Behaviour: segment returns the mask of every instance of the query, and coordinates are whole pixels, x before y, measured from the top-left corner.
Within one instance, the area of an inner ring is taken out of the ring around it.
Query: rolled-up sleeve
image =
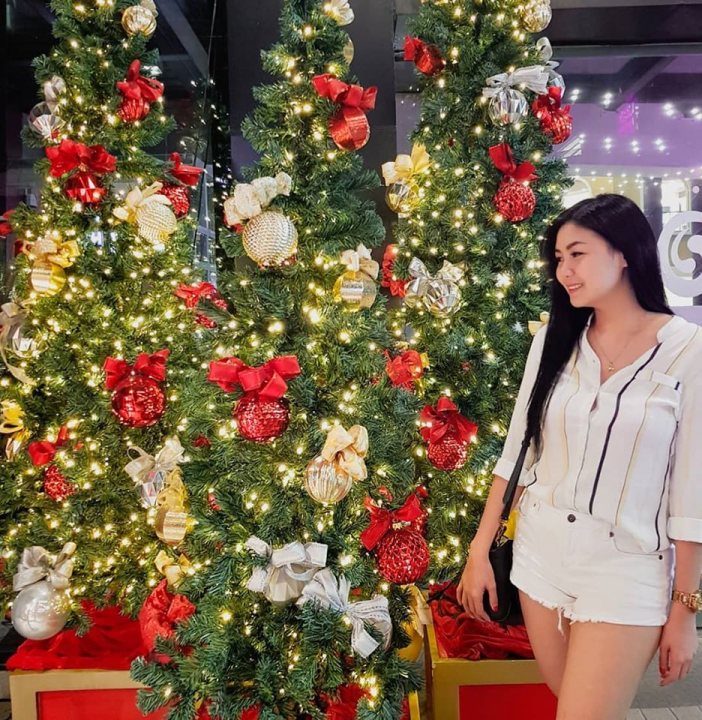
[[[537,333],[532,342],[525,366],[524,372],[501,456],[493,469],[493,473],[507,480],[511,477],[513,471],[520,452],[526,428],[527,412],[529,399],[538,371],[547,330],[547,326],[543,326]],[[519,480],[520,485],[526,485],[528,473],[534,461],[534,442],[532,441],[526,456]]]
[[[669,504],[667,531],[669,539],[702,543],[702,441],[699,436],[702,426],[702,378],[697,377],[683,385],[680,415],[677,429],[670,475]]]

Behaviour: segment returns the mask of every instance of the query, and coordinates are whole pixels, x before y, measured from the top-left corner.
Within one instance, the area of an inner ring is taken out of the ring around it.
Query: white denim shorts
[[[514,555],[511,579],[513,584],[541,605],[559,610],[559,630],[563,616],[574,622],[599,622],[644,626],[663,626],[668,618],[673,579],[674,551],[672,546],[660,552],[648,553],[631,551],[635,547],[630,536],[624,536],[621,529],[586,514],[559,509],[530,497],[526,491],[520,502],[520,512],[514,544]]]

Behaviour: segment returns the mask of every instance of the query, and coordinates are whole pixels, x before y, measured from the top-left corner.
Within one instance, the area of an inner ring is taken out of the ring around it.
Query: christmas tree
[[[198,297],[213,297],[214,289],[198,284],[191,268],[191,223],[186,219],[192,188],[198,184],[201,170],[185,164],[176,153],[163,163],[143,150],[162,141],[174,125],[163,113],[164,85],[156,79],[158,55],[146,46],[157,25],[157,9],[150,0],[84,3],[53,0],[55,48],[34,63],[43,99],[30,112],[25,141],[42,151],[35,170],[44,181],[39,210],[20,205],[7,219],[2,232],[14,234],[17,251],[11,301],[2,307],[2,356],[5,371],[1,381],[3,458],[0,463],[1,529],[4,581],[0,586],[4,608],[13,600],[12,619],[20,634],[36,639],[51,637],[82,602],[119,604],[134,614],[161,577],[156,562],[165,546],[179,542],[186,529],[185,501],[178,473],[200,412],[194,375],[200,375],[196,328],[195,303]]]
[[[395,384],[387,371],[390,343],[384,299],[377,294],[378,266],[368,249],[382,244],[385,230],[371,203],[358,194],[378,184],[377,175],[364,169],[357,151],[368,139],[376,89],[355,85],[349,70],[349,37],[342,27],[354,18],[346,0],[284,0],[279,43],[263,54],[264,66],[276,81],[256,89],[257,108],[244,124],[244,133],[261,158],[225,202],[226,223],[234,230],[223,241],[228,255],[239,259],[234,273],[219,275],[219,290],[231,303],[233,314],[209,313],[226,329],[213,348],[208,373],[211,390],[204,400],[211,409],[213,428],[184,471],[195,526],[170,564],[176,568],[184,559],[198,570],[164,581],[145,603],[141,621],[152,630],[154,657],[135,662],[132,675],[149,687],[139,701],[145,712],[167,704],[171,718],[399,718],[406,694],[418,687],[417,644],[407,650],[414,629],[411,586],[425,574],[430,557],[423,535],[425,489],[417,486],[413,454],[418,398]]]
[[[399,349],[413,354],[427,366],[417,388],[426,404],[421,414],[423,442],[418,451],[417,471],[430,489],[432,511],[428,530],[432,555],[431,579],[454,577],[463,565],[468,541],[472,538],[507,430],[532,335],[548,305],[539,256],[540,242],[547,223],[559,212],[562,192],[569,185],[565,163],[551,153],[553,144],[565,142],[573,125],[567,107],[560,106],[564,84],[551,57],[551,45],[545,37],[535,44],[529,33],[543,31],[552,16],[547,0],[528,2],[485,0],[438,1],[423,2],[405,41],[405,59],[414,62],[422,83],[420,122],[411,139],[413,151],[383,165],[387,203],[399,215],[394,243],[387,248],[383,264],[383,285],[405,301],[392,313],[391,326]],[[512,469],[501,468],[500,472],[508,479]]]

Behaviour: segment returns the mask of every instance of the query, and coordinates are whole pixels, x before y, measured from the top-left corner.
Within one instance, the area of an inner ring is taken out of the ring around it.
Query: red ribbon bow
[[[50,174],[54,177],[59,177],[77,168],[83,171],[89,171],[98,175],[113,172],[116,168],[116,157],[108,153],[102,145],[94,145],[89,147],[82,143],[64,138],[58,146],[47,147],[45,151],[51,165]]]
[[[126,361],[109,357],[105,360],[104,367],[106,374],[106,387],[110,390],[114,389],[128,374],[133,373],[149,377],[160,382],[164,381],[166,377],[166,361],[169,355],[169,349],[164,349],[152,354],[144,353],[139,354],[133,365],[129,365]]]
[[[514,158],[512,150],[507,142],[489,148],[489,153],[494,165],[507,177],[519,182],[532,181],[539,178],[535,173],[535,166],[529,162],[525,162],[518,165]]]
[[[13,231],[10,219],[15,210],[8,210],[0,216],[0,236],[6,236],[10,235]]]
[[[233,392],[238,385],[246,393],[253,393],[261,398],[270,399],[281,399],[287,390],[287,385],[286,381],[299,375],[301,371],[297,358],[293,355],[274,358],[258,368],[251,368],[237,358],[231,357],[218,361],[211,362],[207,380],[217,383],[226,392]]]
[[[434,45],[430,45],[418,38],[406,36],[404,46],[404,60],[414,62],[418,70],[424,74],[429,76],[434,75],[440,72],[444,69],[446,62],[442,56],[438,47]]]
[[[476,433],[478,427],[459,413],[456,405],[446,397],[442,396],[437,403],[436,408],[428,405],[423,408],[419,417],[421,422],[427,424],[419,430],[422,437],[426,442],[436,443],[448,433],[453,433],[457,439],[467,444]]]
[[[204,170],[195,166],[189,165],[182,163],[179,153],[174,152],[168,157],[173,163],[170,173],[174,178],[186,185],[193,187],[197,185],[200,176]]]
[[[51,462],[54,458],[58,449],[67,443],[68,437],[68,427],[62,426],[55,442],[47,440],[41,441],[36,441],[29,444],[28,451],[34,466],[41,467]]]
[[[395,523],[414,524],[424,516],[424,511],[416,494],[411,494],[399,509],[392,511],[377,505],[368,497],[364,504],[371,514],[369,527],[362,531],[360,538],[363,545],[368,551],[373,550]]]
[[[213,284],[206,282],[202,282],[192,285],[187,285],[183,284],[179,285],[175,292],[176,296],[184,300],[187,308],[192,309],[198,304],[200,300],[207,299],[211,299],[217,296],[218,292],[216,288]]]
[[[316,92],[322,97],[327,98],[336,104],[353,108],[358,108],[366,112],[374,109],[378,87],[372,87],[365,89],[358,85],[350,85],[339,80],[330,74],[326,73],[314,77],[312,81]]]
[[[140,74],[141,62],[137,59],[130,64],[125,80],[116,82],[117,89],[122,93],[123,97],[135,100],[141,99],[148,103],[154,103],[164,95],[164,84],[153,78],[144,77]]]
[[[409,350],[392,359],[388,353],[386,353],[387,362],[386,369],[387,374],[393,385],[409,390],[413,390],[413,383],[423,376],[424,368],[420,353],[414,350]]]

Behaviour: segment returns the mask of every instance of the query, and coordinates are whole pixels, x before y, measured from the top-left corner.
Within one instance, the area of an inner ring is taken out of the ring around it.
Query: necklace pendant
[[[608,372],[613,372],[615,368],[614,367],[613,363],[610,361],[607,370],[608,368]]]

